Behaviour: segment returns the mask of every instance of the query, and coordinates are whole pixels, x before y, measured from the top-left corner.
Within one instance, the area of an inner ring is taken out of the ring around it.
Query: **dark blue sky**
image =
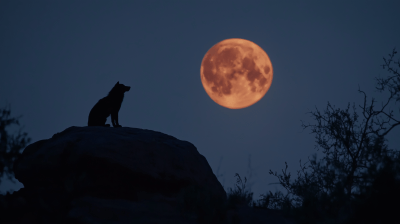
[[[254,171],[251,180],[255,196],[276,189],[279,185],[267,185],[278,180],[268,174],[268,170],[280,171],[287,160],[290,172],[299,169],[299,160],[306,161],[308,156],[314,153],[314,136],[309,134],[311,130],[301,130],[301,120],[313,122],[306,113],[316,107],[324,109],[328,101],[339,107],[346,107],[348,102],[362,103],[362,97],[357,91],[358,85],[371,96],[381,99],[379,94],[374,91],[374,77],[387,74],[380,66],[383,62],[382,57],[391,52],[394,47],[400,47],[399,1],[287,1],[72,1],[0,1],[0,105],[10,104],[14,115],[24,115],[21,120],[33,142],[49,138],[55,133],[60,132],[71,126],[86,126],[89,111],[98,100],[106,95],[117,81],[132,87],[127,93],[119,114],[120,125],[159,131],[193,143],[201,154],[205,156],[215,173],[222,156],[219,173],[225,175],[219,178],[224,187],[233,187],[235,172],[247,177],[249,154]],[[274,75],[271,87],[265,96],[253,106],[237,110],[228,109],[220,106],[210,99],[202,86],[200,78],[200,66],[203,56],[214,44],[228,38],[242,38],[255,42],[267,52],[273,65]],[[399,127],[391,133],[390,146],[400,148],[400,140],[393,137],[400,133]],[[22,184],[12,185],[3,181],[0,190],[19,189]]]

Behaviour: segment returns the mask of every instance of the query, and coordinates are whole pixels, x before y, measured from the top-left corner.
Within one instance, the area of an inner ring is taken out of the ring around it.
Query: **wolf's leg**
[[[114,127],[121,127],[121,125],[119,125],[118,118],[118,111],[114,112],[112,112],[111,115],[111,120]]]
[[[112,112],[111,115],[111,122],[114,127],[116,126],[115,117],[115,112]]]

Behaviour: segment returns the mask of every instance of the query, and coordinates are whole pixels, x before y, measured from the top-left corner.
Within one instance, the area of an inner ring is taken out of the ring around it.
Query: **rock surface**
[[[254,208],[246,206],[240,206],[235,209],[229,210],[228,209],[226,223],[233,224],[298,224],[293,218],[289,218],[284,216],[282,211],[271,209]]]
[[[135,219],[135,223],[182,223],[217,222],[226,216],[222,207],[226,201],[226,193],[214,174],[207,161],[191,143],[179,140],[171,136],[158,132],[134,128],[84,127],[70,127],[64,131],[54,135],[51,139],[38,141],[28,146],[23,153],[21,158],[14,163],[15,177],[25,185],[22,191],[27,197],[28,204],[34,201],[39,205],[34,209],[36,214],[45,214],[46,218],[36,217],[39,222],[53,222],[64,216],[70,223],[101,223],[107,219],[111,223],[125,223],[129,220]]]
[[[25,187],[14,193],[0,196],[0,223],[9,224],[37,223],[88,224],[113,223],[118,224],[132,223],[145,224],[195,224],[199,223],[238,224],[259,224],[263,223],[278,224],[296,224],[293,220],[285,218],[280,212],[267,209],[255,209],[244,205],[236,206],[228,205],[227,194],[213,173],[207,161],[191,143],[179,140],[171,136],[158,132],[133,128],[87,127],[71,127],[49,139],[36,142],[26,147],[22,155],[14,164],[15,176]]]

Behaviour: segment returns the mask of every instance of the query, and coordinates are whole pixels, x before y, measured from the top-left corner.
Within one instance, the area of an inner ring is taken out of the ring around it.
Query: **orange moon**
[[[208,50],[203,59],[201,65],[200,73],[203,86],[206,92],[214,102],[224,107],[232,109],[239,109],[248,107],[256,103],[263,97],[270,87],[273,79],[273,70],[271,62],[266,52],[256,44],[248,40],[236,38],[232,38],[221,41]]]

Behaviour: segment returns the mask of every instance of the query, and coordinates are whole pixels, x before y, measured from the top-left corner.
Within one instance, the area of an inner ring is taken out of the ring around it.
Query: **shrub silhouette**
[[[390,157],[389,156],[382,158],[380,169],[374,168],[369,169],[369,174],[374,180],[370,186],[363,186],[353,203],[354,210],[354,214],[346,223],[391,223],[398,218],[397,212],[399,207],[396,205],[400,199],[400,175],[400,158],[398,154],[396,156]]]
[[[227,200],[227,208],[230,209],[235,208],[239,206],[250,206],[252,202],[252,199],[253,193],[246,190],[247,177],[244,178],[244,184],[238,173],[236,173],[235,176],[237,179],[234,189],[230,188],[229,189]]]
[[[20,128],[18,132],[11,135],[8,130],[9,127],[15,125],[20,126],[19,119],[21,117],[11,117],[11,113],[10,106],[0,109],[0,178],[1,178],[6,175],[9,180],[13,182],[14,172],[13,165],[15,160],[21,155],[22,151],[30,141],[31,139],[28,137],[26,132],[22,132],[22,128]],[[0,184],[2,180],[0,179]]]
[[[385,206],[379,208],[371,204],[382,203],[396,199],[399,193],[394,190],[400,186],[396,178],[400,175],[399,152],[388,148],[386,137],[396,126],[400,126],[400,115],[389,108],[400,101],[400,75],[397,69],[400,68],[400,60],[395,60],[396,50],[394,49],[387,59],[385,57],[383,68],[389,72],[389,77],[377,78],[376,89],[389,95],[381,106],[377,106],[374,97],[368,102],[366,93],[359,89],[364,98],[361,108],[361,113],[357,113],[355,104],[349,105],[344,109],[336,108],[329,103],[324,111],[317,110],[309,112],[316,123],[312,124],[301,124],[304,129],[311,128],[311,133],[315,135],[317,151],[321,149],[324,155],[322,159],[318,160],[316,154],[304,164],[300,163],[300,169],[297,178],[292,182],[290,173],[287,173],[287,167],[279,174],[270,170],[269,173],[277,177],[280,185],[288,191],[286,195],[279,191],[274,194],[270,191],[267,195],[262,195],[262,199],[267,207],[283,209],[286,215],[294,216],[300,223],[354,223],[362,218],[369,223],[377,223],[383,220],[382,215],[395,214],[391,207]],[[368,206],[377,209],[366,214],[365,210]],[[380,219],[374,219],[371,214],[379,214]]]

